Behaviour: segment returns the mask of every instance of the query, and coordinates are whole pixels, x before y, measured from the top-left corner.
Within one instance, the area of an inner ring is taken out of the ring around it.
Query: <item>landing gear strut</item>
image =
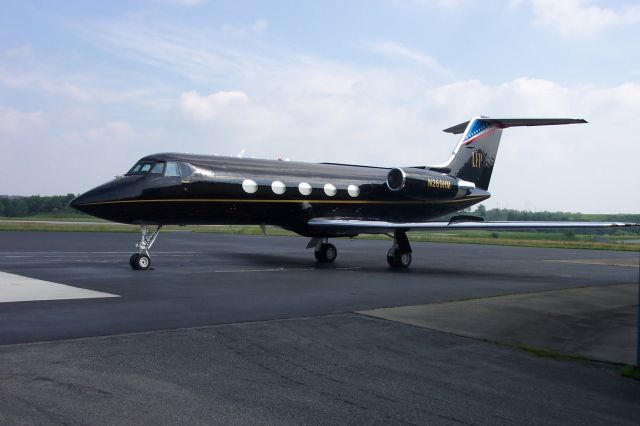
[[[406,269],[410,266],[412,259],[412,250],[405,231],[398,230],[394,232],[394,243],[387,253],[387,260],[390,267],[394,269]]]
[[[328,242],[328,238],[313,238],[310,242],[308,248],[315,247],[314,255],[317,261],[323,263],[332,263],[336,259],[337,255],[337,251],[336,247],[332,244]]]
[[[139,248],[139,253],[133,254],[130,258],[130,266],[135,270],[146,270],[150,268],[151,262],[149,251],[157,238],[162,226],[161,224],[157,228],[150,236],[148,233],[148,227],[145,225],[141,225],[141,241],[135,245]]]

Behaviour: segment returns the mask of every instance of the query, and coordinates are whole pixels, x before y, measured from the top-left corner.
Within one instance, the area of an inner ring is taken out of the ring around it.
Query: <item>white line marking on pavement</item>
[[[133,251],[69,251],[53,253],[49,251],[50,252],[32,251],[23,251],[17,252],[0,252],[0,256],[34,256],[38,255],[61,256],[67,256],[70,254],[100,254],[123,255],[130,255]],[[208,253],[203,251],[193,251],[189,252],[185,251],[175,252],[170,252],[154,251],[153,254],[203,254]]]
[[[0,271],[0,303],[7,302],[33,301],[52,300],[75,299],[121,297],[118,295],[110,294],[71,286],[67,285],[40,280],[3,272]]]
[[[288,272],[309,271],[313,271],[319,268],[291,268],[279,267],[281,268],[259,269],[245,269],[223,270],[219,270],[213,271],[216,273],[245,273],[268,272]],[[334,270],[344,270],[348,271],[353,270],[360,269],[360,267],[339,267]]]
[[[245,273],[266,272],[276,272],[299,271],[307,271],[314,270],[314,268],[295,268],[289,269],[282,267],[278,268],[266,269],[247,269],[225,270],[218,270],[213,272],[220,273]]]

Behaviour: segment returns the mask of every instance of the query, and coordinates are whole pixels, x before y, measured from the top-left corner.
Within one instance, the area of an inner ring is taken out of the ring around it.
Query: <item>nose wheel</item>
[[[141,241],[135,245],[139,248],[139,253],[134,253],[130,258],[130,266],[135,270],[148,270],[151,265],[151,259],[149,251],[157,238],[162,227],[160,224],[155,231],[149,236],[147,225],[143,225],[141,228]]]
[[[150,268],[151,262],[151,258],[146,254],[134,253],[130,258],[130,265],[133,269],[138,270],[146,270]]]

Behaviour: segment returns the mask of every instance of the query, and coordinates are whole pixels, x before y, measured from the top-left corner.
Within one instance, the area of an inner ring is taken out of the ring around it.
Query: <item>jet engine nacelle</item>
[[[398,168],[394,168],[389,171],[386,183],[387,187],[392,191],[407,197],[420,200],[427,199],[450,199],[462,197],[468,193],[468,191],[475,187],[473,183],[454,178],[444,174],[427,171],[417,170],[409,170]]]

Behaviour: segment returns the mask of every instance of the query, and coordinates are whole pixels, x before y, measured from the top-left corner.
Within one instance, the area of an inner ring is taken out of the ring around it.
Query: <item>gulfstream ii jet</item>
[[[443,165],[387,168],[331,163],[314,164],[299,162],[169,153],[150,155],[141,159],[124,175],[87,192],[71,201],[71,206],[80,211],[106,220],[142,226],[138,252],[131,256],[129,265],[138,270],[147,270],[151,264],[150,250],[163,225],[242,224],[275,225],[310,238],[307,248],[314,248],[317,262],[333,262],[338,254],[336,248],[328,238],[351,237],[361,234],[393,234],[393,244],[386,255],[390,268],[408,268],[412,259],[412,250],[406,233],[411,230],[433,230],[575,228],[639,226],[639,224],[591,222],[485,222],[473,216],[455,216],[446,222],[433,220],[462,210],[489,198],[489,185],[503,129],[510,127],[587,123],[581,119],[509,119],[478,116],[443,131],[461,136],[449,159]],[[156,226],[155,232],[149,232],[149,226]]]

